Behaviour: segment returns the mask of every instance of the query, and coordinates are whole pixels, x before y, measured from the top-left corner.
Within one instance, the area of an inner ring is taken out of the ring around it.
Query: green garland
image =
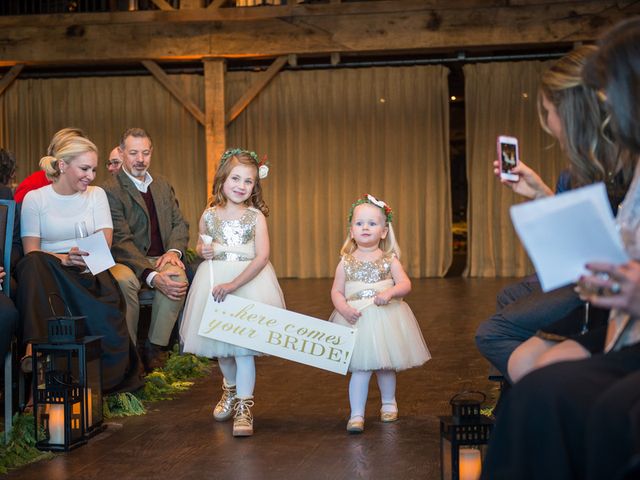
[[[135,415],[142,415],[146,413],[145,402],[171,399],[178,393],[186,390],[194,383],[186,380],[207,375],[211,369],[211,360],[188,354],[180,355],[177,346],[170,355],[164,368],[155,370],[145,377],[145,386],[138,391],[133,393],[128,392],[108,395],[103,399],[103,414],[105,418],[112,418]],[[53,453],[40,451],[35,447],[36,441],[34,418],[32,414],[20,414],[16,413],[13,418],[13,427],[9,442],[5,445],[0,438],[0,474],[4,474],[10,469],[14,469],[35,461],[53,457]]]
[[[180,354],[177,345],[169,356],[164,368],[155,370],[145,377],[145,384],[143,388],[133,393],[108,395],[105,399],[103,411],[105,418],[111,418],[134,415],[141,415],[147,413],[143,402],[148,402],[173,399],[175,395],[188,389],[194,383],[187,380],[206,375],[212,369],[210,360],[190,354]]]
[[[16,413],[13,417],[13,428],[11,432],[9,442],[0,444],[0,474],[5,474],[10,469],[16,468],[38,460],[54,457],[51,452],[44,452],[39,450],[35,447],[36,441],[34,417],[30,414],[20,414]]]

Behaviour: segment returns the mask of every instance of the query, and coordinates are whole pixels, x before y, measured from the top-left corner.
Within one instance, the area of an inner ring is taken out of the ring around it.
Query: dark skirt
[[[571,340],[575,341],[581,345],[592,354],[603,352],[609,315],[609,310],[598,308],[590,305],[588,319],[585,323],[585,307],[581,306],[573,311],[568,315],[537,331],[536,336],[548,341],[559,342],[566,340]]]
[[[68,315],[64,310],[63,302],[72,314],[86,316],[86,327],[88,335],[102,336],[103,389],[105,393],[138,390],[143,384],[141,374],[141,362],[129,335],[125,319],[125,302],[115,280],[107,270],[95,276],[73,267],[64,267],[58,257],[42,252],[31,252],[18,263],[16,270],[18,281],[17,304],[22,320],[22,338],[23,342],[47,338],[47,319],[57,315]]]

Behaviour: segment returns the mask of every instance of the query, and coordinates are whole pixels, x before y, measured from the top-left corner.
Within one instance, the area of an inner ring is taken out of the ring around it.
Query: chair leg
[[[12,425],[13,403],[13,391],[12,367],[13,369],[12,360],[12,354],[11,350],[6,353],[4,361],[4,380],[5,384],[4,393],[4,397],[5,434],[5,443],[8,443],[11,435]]]

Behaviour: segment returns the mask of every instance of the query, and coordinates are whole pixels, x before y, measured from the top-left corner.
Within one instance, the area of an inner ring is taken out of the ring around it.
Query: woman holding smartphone
[[[640,263],[634,260],[622,265],[588,265],[593,274],[580,280],[584,285],[608,290],[608,296],[590,294],[588,300],[598,306],[613,308],[612,321],[621,313],[628,315],[627,334],[612,338],[613,342],[607,352],[579,361],[558,363],[536,371],[528,375],[512,389],[497,420],[483,467],[482,479],[538,478],[543,479],[577,478],[589,480],[635,478],[640,477],[640,429],[640,339],[638,323],[640,316]],[[589,62],[585,71],[587,82],[607,96],[606,105],[612,116],[612,127],[616,141],[628,149],[636,160],[640,157],[640,20],[636,17],[618,25],[603,38],[600,51]],[[625,216],[640,219],[640,177],[637,171],[622,209]],[[603,279],[595,273],[609,274],[609,279]],[[634,238],[640,235],[640,227],[636,227]]]
[[[479,350],[513,383],[533,369],[541,361],[548,363],[569,357],[581,359],[602,347],[607,312],[591,309],[589,316],[590,334],[580,335],[585,322],[584,304],[570,286],[553,292],[543,293],[535,277],[505,288],[497,298],[508,300],[495,315],[480,325],[476,334],[476,342]],[[598,51],[596,46],[581,46],[554,62],[542,75],[538,97],[538,112],[542,128],[557,140],[568,161],[568,170],[562,173],[558,182],[556,193],[598,182],[604,182],[614,213],[626,193],[632,174],[632,168],[629,156],[610,140],[607,114],[598,98],[597,91],[583,84],[581,74],[587,59]],[[501,178],[501,182],[519,194],[532,199],[555,194],[530,167],[520,161],[509,172],[518,176],[516,181]],[[496,176],[501,177],[500,165],[497,160],[494,164]],[[571,339],[558,349],[553,349],[564,339]]]

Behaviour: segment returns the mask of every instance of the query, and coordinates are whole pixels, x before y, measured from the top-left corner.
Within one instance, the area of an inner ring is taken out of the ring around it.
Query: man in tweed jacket
[[[145,285],[155,290],[149,334],[143,353],[143,360],[148,370],[162,366],[164,355],[161,348],[168,345],[172,331],[185,300],[188,284],[182,259],[189,240],[188,225],[181,213],[172,187],[166,180],[158,176],[152,178],[148,171],[153,148],[150,136],[142,128],[131,128],[124,133],[118,149],[123,165],[119,173],[106,181],[103,187],[108,196],[113,222],[113,236],[112,253],[117,264],[111,271],[120,286],[127,304],[127,323],[131,337],[136,343],[139,311],[138,292]]]

